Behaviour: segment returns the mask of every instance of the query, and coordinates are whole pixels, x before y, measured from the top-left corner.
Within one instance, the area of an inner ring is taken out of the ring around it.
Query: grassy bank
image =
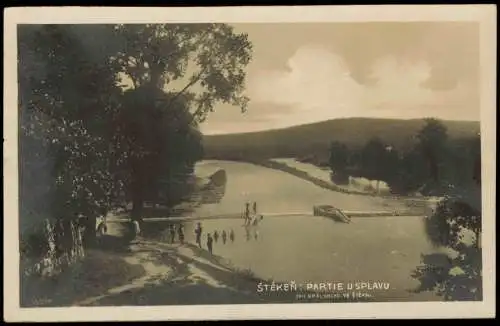
[[[121,256],[114,253],[97,250],[87,251],[86,257],[81,261],[76,263],[57,276],[43,278],[35,276],[28,277],[21,279],[21,307],[38,307],[69,306],[88,297],[95,296],[100,294],[111,288],[125,284],[144,275],[145,271],[141,265],[132,265],[126,262]]]

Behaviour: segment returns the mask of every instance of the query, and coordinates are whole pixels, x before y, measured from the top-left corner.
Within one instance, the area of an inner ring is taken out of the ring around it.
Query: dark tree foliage
[[[389,174],[388,178],[384,179],[388,184],[393,193],[398,194],[406,195],[416,191],[422,187],[425,183],[427,173],[426,164],[419,150],[413,149],[406,152],[400,153],[397,160],[397,166],[393,168],[391,167],[387,169],[394,171]]]
[[[420,281],[420,286],[416,291],[434,291],[448,301],[465,300],[482,300],[482,253],[481,244],[482,224],[481,201],[481,186],[479,178],[472,173],[468,183],[464,183],[461,187],[455,189],[438,204],[432,215],[426,218],[425,224],[428,237],[434,245],[448,249],[452,254],[439,253],[422,256],[422,265],[416,268],[413,277]],[[476,162],[480,161],[480,150],[472,160]],[[469,171],[477,171],[477,165],[472,164]]]
[[[133,204],[133,218],[140,218],[145,198],[157,196],[159,191],[164,194],[164,203],[172,205],[182,198],[184,193],[178,186],[188,178],[187,174],[196,160],[201,157],[200,145],[201,137],[196,131],[197,123],[203,122],[218,102],[231,104],[245,110],[249,99],[244,95],[245,67],[251,59],[251,45],[246,34],[236,34],[231,26],[224,24],[148,24],[144,25],[118,25],[115,30],[115,35],[123,46],[112,60],[120,67],[120,71],[132,82],[132,89],[124,98],[124,104],[130,114],[126,118],[125,137],[134,154],[129,156],[130,180],[130,193]],[[159,130],[163,135],[159,136],[157,132],[150,134],[150,130]],[[155,126],[144,131],[141,126],[151,126]],[[152,119],[156,122],[146,121],[142,119]]]
[[[473,180],[480,182],[481,161],[480,150],[480,137],[479,135],[473,138],[460,139],[452,141],[449,141],[447,148],[443,174],[443,178],[447,184],[456,187],[466,186]]]
[[[112,153],[112,130],[110,126],[118,107],[118,98],[122,92],[116,86],[116,78],[108,60],[106,38],[110,30],[105,26],[22,25],[18,30],[19,49],[18,54],[20,136],[20,222],[28,227],[38,223],[30,223],[37,219],[51,218],[60,219],[75,219],[80,215],[86,216],[88,229],[94,231],[95,216],[106,213],[111,206],[113,197],[120,185],[112,173],[114,163]]]
[[[441,196],[462,187],[466,187],[472,179],[481,181],[480,135],[470,138],[448,140],[446,129],[440,121],[433,119],[427,119],[425,125],[415,137],[415,145],[400,151],[376,138],[372,139],[361,148],[348,148],[344,145],[336,142],[332,143],[330,150],[330,167],[333,171],[337,171],[337,176],[332,172],[332,181],[336,183],[343,183],[349,176],[384,181],[389,185],[392,193],[402,195],[410,195],[416,193]]]
[[[446,146],[448,139],[447,130],[444,124],[436,119],[430,118],[426,120],[426,125],[421,129],[417,135],[418,143],[418,147],[426,161],[429,173],[429,178],[432,183],[437,184],[440,182],[441,173],[443,172],[443,166],[447,150]]]
[[[116,29],[116,36],[124,46],[113,60],[121,67],[121,72],[127,75],[132,81],[134,88],[147,84],[152,87],[176,93],[167,104],[181,96],[188,100],[193,109],[193,117],[200,122],[206,119],[207,115],[214,110],[216,102],[228,103],[240,107],[242,111],[246,110],[249,99],[243,94],[246,74],[245,67],[251,61],[252,47],[246,34],[236,34],[233,27],[226,24],[147,24],[143,25],[119,25]],[[179,81],[186,82],[177,88],[172,85]]]
[[[365,177],[371,180],[380,180],[381,176],[384,174],[383,171],[384,168],[382,163],[384,159],[386,152],[386,146],[379,138],[374,138],[369,141],[363,148],[360,155],[361,161],[361,168]]]
[[[165,107],[165,103],[175,95],[166,93],[159,89],[143,86],[136,89],[127,91],[124,95],[124,106],[119,116],[120,123],[118,127],[123,138],[121,150],[125,151],[127,159],[124,167],[124,174],[127,178],[127,197],[132,199],[136,210],[133,214],[139,214],[145,200],[159,202],[171,207],[179,202],[186,194],[187,188],[183,190],[193,170],[194,164],[202,158],[201,134],[185,100],[181,98]],[[151,98],[157,99],[151,106]]]
[[[138,216],[144,200],[154,198],[172,206],[179,202],[189,190],[194,163],[203,156],[201,137],[198,126],[215,107],[218,102],[230,103],[245,110],[248,100],[243,94],[245,74],[244,68],[251,58],[251,45],[245,34],[235,34],[231,26],[223,24],[159,24],[153,25],[28,25],[19,28],[20,188],[21,223],[32,225],[34,220],[48,218],[76,220],[80,216],[85,216],[89,240],[95,233],[95,219],[122,203],[124,194],[134,202],[134,216]],[[132,89],[125,92],[119,85],[121,74],[127,75],[132,82]]]
[[[383,142],[378,138],[375,137],[368,142],[366,144],[360,151],[359,156],[359,166],[358,175],[371,180],[384,181],[388,181],[394,173],[397,163],[398,157],[396,152],[388,145]],[[378,189],[378,182],[377,187]]]
[[[348,178],[347,171],[349,159],[349,150],[346,145],[338,142],[332,142],[330,146],[330,150],[329,165],[332,172],[332,177],[334,182],[340,184],[348,184]]]

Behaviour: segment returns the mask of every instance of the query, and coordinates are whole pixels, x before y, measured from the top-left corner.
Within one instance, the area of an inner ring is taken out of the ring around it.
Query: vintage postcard
[[[8,321],[111,321],[169,320],[399,318],[449,318],[494,317],[495,311],[496,60],[496,7],[482,5],[438,6],[338,6],[167,8],[58,7],[9,8],[5,11],[4,76],[4,318]]]

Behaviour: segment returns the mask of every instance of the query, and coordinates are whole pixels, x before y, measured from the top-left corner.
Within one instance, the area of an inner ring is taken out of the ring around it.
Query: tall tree
[[[338,183],[344,184],[348,182],[348,177],[347,172],[349,157],[349,150],[346,145],[336,141],[331,143],[330,148],[330,152],[329,163],[332,173],[335,182],[340,182]]]
[[[362,148],[360,157],[361,159],[361,170],[364,177],[370,180],[377,180],[377,193],[379,190],[379,181],[384,180],[387,174],[385,162],[387,161],[388,153],[388,146],[382,142],[379,138],[375,137],[368,141],[364,147]]]
[[[20,128],[20,221],[22,225],[33,225],[36,219],[51,217],[61,221],[74,221],[80,214],[86,217],[87,239],[91,241],[95,231],[95,219],[97,215],[104,214],[111,205],[119,183],[111,172],[111,167],[119,157],[110,154],[114,152],[112,122],[117,111],[121,91],[116,85],[116,74],[109,60],[112,49],[107,41],[112,33],[108,26],[78,25],[21,25],[18,29],[18,57]],[[67,228],[63,232],[70,233]]]
[[[127,190],[128,197],[132,199],[134,208],[133,212],[134,218],[141,213],[142,204],[146,199],[156,201],[160,200],[159,194],[163,193],[162,203],[171,206],[177,204],[173,197],[180,199],[186,182],[196,161],[202,158],[201,134],[184,100],[180,99],[174,102],[166,109],[164,105],[173,95],[154,88],[140,87],[136,89],[127,91],[124,97],[124,106],[120,114],[120,121],[119,128],[124,137],[124,144],[122,148],[126,153],[128,159],[125,168],[125,173],[128,177]],[[160,100],[152,104],[149,100],[152,97]]]
[[[446,145],[447,145],[448,138],[446,126],[440,121],[433,118],[425,119],[425,126],[421,129],[417,135],[418,142],[418,146],[426,160],[429,171],[429,177],[431,182],[436,185],[439,184],[440,180],[442,167],[447,151]]]
[[[179,128],[203,122],[218,102],[228,103],[245,110],[249,99],[244,95],[245,67],[250,61],[252,48],[246,34],[236,34],[231,26],[224,24],[147,24],[145,25],[121,25],[116,28],[115,33],[123,47],[114,58],[122,73],[132,84],[131,96],[125,98],[125,107],[135,107],[135,114],[140,115],[147,111],[155,116],[164,112],[175,111],[175,107],[179,105],[189,110],[189,119],[178,124]],[[154,152],[158,153],[159,143],[149,139],[134,149],[134,155],[130,156],[133,205],[133,218],[139,218],[144,201],[148,175],[157,170],[151,169],[149,153]],[[124,140],[137,144],[137,137],[130,128],[124,130]],[[143,125],[147,134],[150,130],[148,123]],[[137,121],[133,114],[128,116],[132,122]],[[167,143],[162,151],[171,152]],[[172,154],[163,156],[175,160]],[[178,147],[178,145],[170,142],[170,146]]]
[[[336,141],[331,143],[330,148],[330,167],[334,170],[343,171],[347,168],[349,156],[349,151],[346,145]]]
[[[480,170],[480,137],[479,135],[475,137],[450,140],[446,149],[447,153],[444,162],[445,169],[442,174],[444,180],[455,188],[468,185],[473,179],[474,173],[478,172],[474,170],[474,166]]]
[[[392,170],[389,174],[389,177],[384,180],[387,182],[393,193],[404,195],[417,191],[422,187],[425,182],[427,175],[427,170],[425,167],[425,161],[420,150],[416,148],[413,148],[398,154],[397,165],[394,169],[390,164],[387,169],[388,172]],[[393,155],[393,160],[396,161],[396,159]]]
[[[122,71],[131,81],[135,88],[148,84],[155,88],[162,89],[175,93],[167,104],[183,96],[193,105],[193,117],[199,121],[203,121],[218,102],[228,103],[240,107],[243,111],[247,108],[248,98],[243,94],[246,73],[244,68],[250,62],[252,51],[252,46],[246,34],[236,34],[233,27],[226,24],[148,24],[144,25],[119,25],[116,31],[123,47],[114,60],[122,67]]]

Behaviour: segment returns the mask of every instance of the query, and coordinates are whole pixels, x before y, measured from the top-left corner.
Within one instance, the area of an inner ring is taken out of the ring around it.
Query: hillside
[[[406,120],[388,119],[354,118],[338,119],[280,129],[257,132],[221,135],[209,135],[204,137],[205,158],[210,159],[266,158],[281,157],[295,157],[311,155],[322,156],[327,155],[330,142],[336,140],[347,144],[352,147],[362,146],[372,137],[377,136],[389,144],[399,149],[410,146],[416,133],[423,127],[425,123],[423,119]],[[443,121],[447,128],[449,136],[453,139],[470,137],[478,133],[480,129],[479,122],[469,121]]]

